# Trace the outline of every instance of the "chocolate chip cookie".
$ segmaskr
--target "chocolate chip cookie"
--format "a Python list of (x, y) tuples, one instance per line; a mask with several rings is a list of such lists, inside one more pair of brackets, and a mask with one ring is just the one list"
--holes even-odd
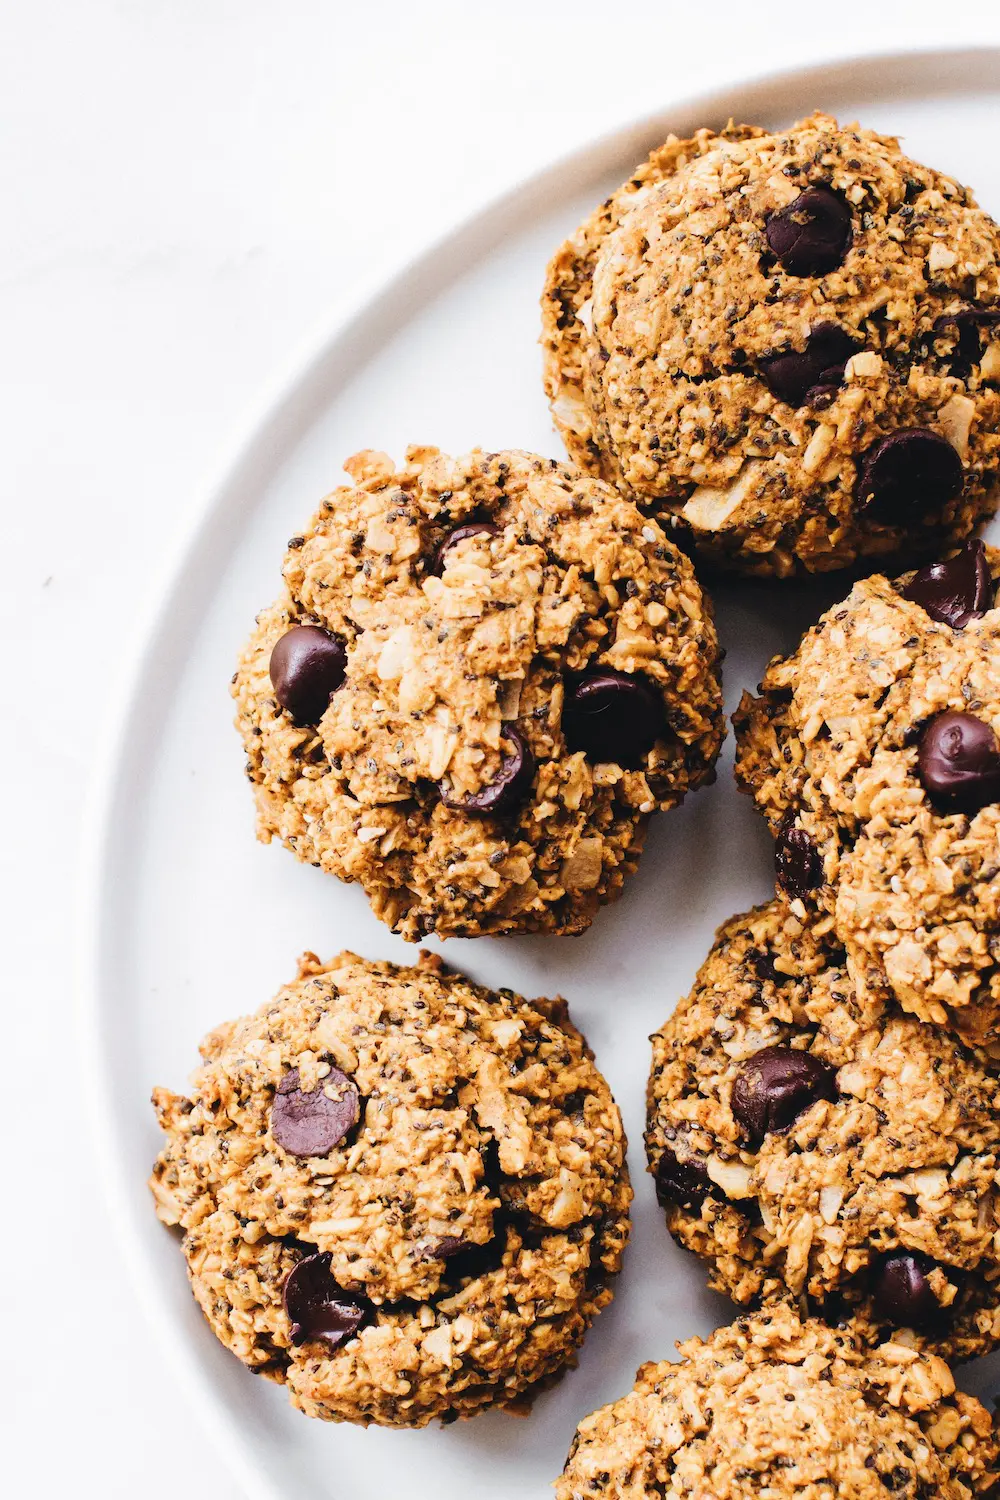
[(544, 381), (557, 425), (575, 462), (622, 487), (665, 524), (686, 530), (703, 556), (744, 573), (776, 576), (841, 568), (856, 559), (902, 552), (917, 560), (961, 539), (997, 504), (1000, 463), (1000, 231), (964, 186), (905, 157), (896, 140), (818, 114), (777, 135), (746, 125), (666, 141), (563, 245), (550, 264), (543, 299)]
[(378, 916), (403, 937), (537, 931), (580, 933), (637, 866), (648, 818), (710, 779), (723, 734), (718, 645), (711, 609), (686, 557), (613, 488), (548, 459), (518, 452), (447, 457), (434, 449), (413, 448), (399, 471), (385, 455), (366, 452), (347, 463), (354, 483), (334, 491), (285, 555), (283, 588), (275, 604), (261, 613), (232, 684), (262, 839), (279, 838), (301, 859), (364, 887)]
[(1000, 553), (977, 540), (967, 543), (950, 558), (892, 582), (879, 574), (858, 583), (844, 602), (826, 613), (791, 656), (770, 663), (756, 698), (746, 693), (737, 716), (737, 777), (755, 799), (777, 836), (778, 883), (791, 898), (818, 905), (833, 915), (838, 933), (863, 977), (873, 965), (903, 1008), (927, 1021), (955, 1026), (973, 1039), (994, 1036), (1000, 1013), (1000, 622), (997, 600)]
[(324, 1419), (409, 1427), (471, 1415), (484, 1407), (522, 1404), (571, 1362), (595, 1314), (609, 1302), (628, 1232), (629, 1185), (621, 1120), (609, 1090), (561, 1003), (486, 991), (424, 955), (417, 967), (401, 968), (344, 954), (327, 965), (306, 954), (296, 979), (255, 1015), (220, 1026), (206, 1038), (189, 1097), (157, 1088), (153, 1099), (166, 1142), (150, 1182), (161, 1221), (180, 1227), (192, 1289), (216, 1336), (252, 1370), (288, 1386), (293, 1406)]
[(988, 1489), (994, 1477), (998, 1449), (989, 1414), (979, 1401), (957, 1390), (946, 1364), (896, 1343), (868, 1351), (849, 1334), (800, 1319), (790, 1308), (779, 1308), (737, 1321), (704, 1341), (696, 1338), (679, 1345), (681, 1361), (642, 1365), (632, 1392), (581, 1421), (563, 1472), (555, 1486), (557, 1500), (630, 1500), (650, 1496), (727, 1500), (839, 1497), (843, 1500), (927, 1500), (965, 1500)]
[(709, 1262), (711, 1285), (743, 1304), (791, 1299), (835, 1322), (848, 1316), (870, 1343), (907, 1328), (905, 1339), (951, 1358), (966, 1359), (1000, 1344), (1000, 1224), (997, 1217), (997, 1175), (1000, 1168), (1000, 1047), (992, 1058), (942, 1029), (925, 1025), (867, 986), (857, 987), (828, 917), (806, 922), (781, 898), (724, 924), (690, 994), (653, 1040), (646, 1141), (649, 1162), (673, 1237)]

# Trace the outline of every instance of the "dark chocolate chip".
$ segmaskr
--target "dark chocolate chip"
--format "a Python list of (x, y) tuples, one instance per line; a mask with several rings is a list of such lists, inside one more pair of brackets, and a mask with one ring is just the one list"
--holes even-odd
[[(360, 1118), (360, 1102), (357, 1087), (342, 1073), (332, 1066), (314, 1091), (308, 1092), (301, 1090), (298, 1069), (293, 1069), (282, 1078), (272, 1103), (270, 1120), (271, 1132), (276, 1142), (286, 1151), (300, 1157), (323, 1157), (354, 1128)], [(332, 1090), (334, 1097), (329, 1097), (327, 1090)]]
[(768, 218), (764, 228), (770, 250), (786, 272), (796, 276), (823, 276), (841, 265), (852, 243), (853, 233), (851, 212), (844, 198), (829, 186), (821, 185), (808, 188), (784, 209)]
[(664, 1147), (655, 1170), (656, 1197), (662, 1207), (677, 1206), (691, 1210), (698, 1209), (706, 1197), (713, 1193), (713, 1185), (703, 1162), (695, 1158), (682, 1162), (669, 1147)]
[(785, 894), (794, 899), (803, 897), (823, 884), (823, 865), (819, 853), (807, 832), (795, 825), (793, 818), (789, 815), (783, 823), (775, 843), (774, 857), (777, 884)]
[(981, 360), (983, 350), (981, 330), (1000, 323), (1000, 309), (972, 306), (939, 317), (934, 324), (934, 334), (953, 338), (954, 346), (949, 362), (950, 372), (964, 379)]
[(775, 1045), (760, 1050), (744, 1062), (733, 1084), (731, 1104), (734, 1117), (742, 1125), (754, 1147), (758, 1147), (768, 1133), (786, 1131), (801, 1114), (819, 1099), (833, 1100), (836, 1096), (835, 1073), (829, 1065), (809, 1053), (785, 1046)]
[(813, 410), (821, 411), (833, 404), (839, 394), (840, 386), (840, 379), (834, 384), (819, 384), (812, 387), (807, 393), (806, 402)]
[(562, 729), (570, 753), (583, 752), (592, 763), (614, 762), (627, 769), (637, 769), (665, 729), (662, 699), (656, 689), (640, 676), (610, 669), (596, 668), (580, 674), (567, 682), (562, 717)]
[(440, 1239), (429, 1248), (434, 1258), (448, 1259), (465, 1250), (470, 1243), (460, 1237), (454, 1236), (445, 1236)]
[(471, 1248), (481, 1248), (458, 1236), (443, 1236), (437, 1239), (427, 1239), (418, 1246), (415, 1253), (415, 1258), (419, 1261), (427, 1261), (439, 1259), (446, 1260), (462, 1254)]
[(974, 714), (948, 710), (938, 714), (927, 723), (920, 736), (917, 759), (918, 776), (931, 801), (942, 811), (972, 813), (989, 804), (1000, 802), (1000, 746), (991, 727)]
[(507, 1244), (506, 1226), (497, 1221), (497, 1232), (493, 1239), (484, 1244), (468, 1242), (447, 1256), (444, 1277), (449, 1286), (457, 1286), (465, 1280), (477, 1280), (500, 1269)]
[(344, 683), (347, 656), (345, 644), (342, 639), (319, 627), (307, 625), (293, 627), (276, 641), (270, 657), (269, 673), (278, 703), (300, 725), (315, 725), (322, 717), (332, 696)]
[(878, 1318), (897, 1327), (923, 1328), (934, 1322), (942, 1310), (929, 1283), (928, 1274), (935, 1264), (924, 1256), (910, 1251), (896, 1251), (888, 1254), (875, 1263), (872, 1270), (871, 1287), (875, 1313)]
[(290, 1336), (293, 1344), (299, 1345), (310, 1340), (322, 1340), (332, 1349), (336, 1349), (354, 1335), (371, 1311), (370, 1305), (363, 1300), (344, 1293), (330, 1274), (331, 1253), (320, 1253), (307, 1256), (295, 1265), (285, 1281), (283, 1291), (284, 1309), (291, 1323)]
[(755, 955), (752, 960), (754, 970), (758, 978), (763, 982), (769, 981), (775, 984), (779, 984), (787, 982), (791, 976), (777, 971), (772, 955), (768, 952), (762, 952)]
[(439, 575), (443, 572), (450, 551), (462, 540), (477, 535), (497, 536), (501, 529), (490, 522), (471, 522), (458, 527), (447, 536), (437, 548), (431, 570), (433, 574)]
[(813, 399), (815, 392), (835, 390), (841, 384), (846, 363), (862, 345), (835, 324), (823, 323), (810, 331), (804, 351), (783, 350), (765, 357), (758, 362), (761, 376), (775, 398), (797, 408)]
[(910, 582), (900, 589), (901, 596), (919, 605), (935, 620), (959, 629), (993, 607), (995, 590), (986, 555), (984, 543), (977, 538), (965, 543), (951, 559), (929, 564), (915, 573)]
[(511, 724), (503, 724), (500, 735), (510, 749), (503, 757), (497, 774), (493, 780), (476, 792), (464, 797), (455, 797), (442, 785), (440, 789), (442, 802), (451, 809), (469, 814), (490, 815), (498, 816), (516, 809), (526, 800), (532, 788), (536, 766), (532, 751), (520, 731)]
[(963, 484), (963, 465), (955, 448), (941, 435), (924, 428), (907, 428), (892, 432), (870, 448), (861, 460), (856, 489), (856, 501), (877, 523), (901, 525), (923, 515), (940, 512), (960, 494)]

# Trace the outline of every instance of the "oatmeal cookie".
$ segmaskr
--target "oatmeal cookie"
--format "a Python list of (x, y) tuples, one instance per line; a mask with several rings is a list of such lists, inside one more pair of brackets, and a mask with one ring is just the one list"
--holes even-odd
[(893, 1343), (869, 1351), (845, 1331), (835, 1331), (815, 1321), (801, 1321), (790, 1308), (781, 1307), (741, 1319), (704, 1340), (694, 1338), (678, 1346), (682, 1361), (645, 1364), (629, 1395), (589, 1415), (579, 1426), (563, 1472), (555, 1485), (557, 1500), (634, 1500), (650, 1496), (699, 1500), (786, 1500), (816, 1500), (835, 1495), (842, 1500), (928, 1500), (965, 1500), (988, 1489), (994, 1478), (998, 1447), (988, 1412), (978, 1400), (958, 1391), (944, 1361)]
[(945, 1030), (924, 1025), (868, 986), (856, 986), (828, 917), (807, 923), (779, 899), (724, 924), (692, 990), (653, 1041), (653, 1061), (648, 1090), (647, 1155), (672, 1235), (709, 1262), (711, 1285), (743, 1304), (793, 1299), (834, 1322), (849, 1316), (870, 1343), (905, 1327), (905, 1339), (954, 1359), (970, 1358), (1000, 1344), (1000, 1225), (997, 1214), (997, 1180), (1000, 1163), (1000, 1085), (997, 1062)]
[(817, 114), (776, 135), (745, 125), (668, 140), (562, 245), (549, 267), (542, 305), (545, 384), (556, 423), (571, 455), (582, 467), (619, 485), (665, 524), (686, 530), (702, 555), (727, 568), (769, 576), (837, 569), (859, 558), (902, 552), (916, 560), (964, 537), (997, 504), (1000, 439), (1000, 231), (964, 186), (903, 156), (897, 141)]
[(363, 886), (377, 915), (404, 938), (532, 931), (580, 933), (637, 866), (648, 818), (710, 779), (723, 734), (718, 645), (711, 609), (687, 558), (614, 489), (553, 461), (518, 452), (447, 457), (433, 449), (413, 448), (399, 471), (385, 455), (365, 452), (347, 463), (354, 484), (333, 491), (306, 530), (290, 542), (279, 600), (260, 614), (232, 684), (263, 839), (279, 838), (301, 859)]
[(167, 1139), (150, 1180), (158, 1216), (181, 1230), (192, 1289), (217, 1337), (253, 1371), (288, 1385), (293, 1406), (323, 1419), (411, 1427), (468, 1416), (487, 1406), (517, 1407), (570, 1363), (594, 1316), (609, 1302), (628, 1232), (629, 1185), (621, 1120), (608, 1088), (562, 1003), (483, 990), (424, 954), (416, 967), (402, 968), (344, 953), (327, 965), (306, 954), (296, 979), (255, 1015), (221, 1026), (206, 1038), (189, 1097), (157, 1088), (153, 1102)]
[(994, 1036), (1000, 1013), (1000, 613), (996, 605), (1000, 553), (973, 540), (947, 560), (891, 582), (879, 574), (862, 581), (806, 635), (796, 653), (770, 663), (756, 698), (746, 693), (735, 719), (738, 738), (737, 777), (754, 798), (776, 833), (779, 883), (792, 898), (816, 903), (833, 914), (838, 934), (864, 975), (873, 962), (903, 1008), (925, 1020), (955, 1026), (974, 1039)]

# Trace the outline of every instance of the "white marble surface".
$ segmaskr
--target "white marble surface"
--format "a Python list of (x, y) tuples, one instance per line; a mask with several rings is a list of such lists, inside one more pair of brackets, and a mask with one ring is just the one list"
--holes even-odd
[(996, 0), (967, 0), (962, 8), (873, 0), (770, 9), (768, 27), (736, 0), (685, 9), (666, 0), (475, 3), (341, 3), (323, 0), (6, 0), (0, 54), (0, 502), (3, 508), (0, 597), (6, 682), (4, 835), (0, 848), (7, 1190), (3, 1214), (4, 1358), (0, 1363), (0, 1472), (13, 1495), (175, 1498), (179, 1493), (239, 1500), (186, 1398), (163, 1368), (113, 1243), (105, 1238), (100, 1185), (90, 1162), (74, 1057), (74, 887), (81, 814), (102, 728), (145, 601), (213, 466), (241, 432), (241, 413), (356, 288), (536, 166), (620, 122), (741, 76), (864, 50), (1000, 42)]

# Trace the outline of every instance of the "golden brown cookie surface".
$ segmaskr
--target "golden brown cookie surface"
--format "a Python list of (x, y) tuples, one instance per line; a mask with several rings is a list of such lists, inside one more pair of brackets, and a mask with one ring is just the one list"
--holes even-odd
[(929, 1022), (954, 1025), (971, 1038), (991, 1036), (1000, 1013), (1000, 614), (996, 606), (1000, 553), (974, 541), (937, 569), (955, 574), (952, 594), (924, 573), (891, 582), (878, 574), (862, 581), (807, 634), (795, 654), (770, 663), (756, 698), (746, 693), (737, 716), (737, 776), (756, 801), (778, 837), (779, 859), (787, 857), (786, 891), (833, 913), (840, 938), (863, 972), (873, 963), (902, 1007)]
[(710, 606), (686, 557), (612, 488), (547, 459), (514, 452), (449, 458), (433, 449), (413, 449), (401, 470), (382, 454), (359, 454), (349, 465), (355, 483), (333, 492), (285, 557), (283, 592), (263, 613), (239, 663), (233, 687), (263, 839), (279, 838), (301, 858), (364, 887), (379, 918), (408, 938), (520, 931), (580, 932), (637, 866), (647, 820), (710, 778), (723, 733), (718, 645)]
[(927, 556), (967, 534), (978, 519), (995, 509), (1000, 442), (1000, 232), (963, 186), (905, 157), (896, 141), (816, 115), (777, 135), (744, 125), (666, 143), (566, 242), (550, 264), (543, 301), (544, 378), (557, 426), (577, 463), (623, 487), (663, 522), (688, 528), (703, 555), (726, 567), (767, 576), (830, 569), (893, 552)]
[(680, 1243), (708, 1260), (712, 1285), (742, 1303), (805, 1299), (810, 1308), (835, 1320), (849, 1314), (870, 1343), (907, 1328), (904, 1338), (957, 1360), (979, 1355), (1000, 1343), (1000, 1253), (995, 1203), (1000, 1151), (1000, 1079), (997, 1058), (963, 1044), (952, 1034), (903, 1014), (888, 998), (856, 985), (828, 918), (804, 921), (780, 898), (725, 923), (689, 994), (654, 1039), (648, 1094), (647, 1154), (671, 1232)]
[(161, 1220), (180, 1227), (193, 1290), (217, 1337), (250, 1368), (288, 1385), (294, 1404), (308, 1414), (332, 1420), (410, 1427), (523, 1400), (570, 1363), (595, 1314), (608, 1303), (628, 1232), (629, 1186), (620, 1116), (604, 1080), (560, 1002), (523, 1000), (509, 991), (488, 992), (426, 958), (413, 969), (368, 962), (346, 952), (327, 966), (306, 955), (298, 977), (257, 1014), (220, 1027), (206, 1038), (189, 1098), (158, 1089), (153, 1098), (167, 1139), (150, 1183)]
[(629, 1395), (591, 1414), (580, 1424), (563, 1472), (555, 1486), (558, 1500), (633, 1500), (652, 1495), (737, 1500), (836, 1495), (845, 1500), (883, 1500), (888, 1493), (909, 1500), (964, 1500), (989, 1488), (998, 1452), (989, 1415), (980, 1403), (958, 1391), (944, 1362), (891, 1343), (868, 1353), (847, 1334), (800, 1318), (784, 1306), (739, 1320), (705, 1340), (693, 1339), (680, 1346), (681, 1361), (644, 1364)]

